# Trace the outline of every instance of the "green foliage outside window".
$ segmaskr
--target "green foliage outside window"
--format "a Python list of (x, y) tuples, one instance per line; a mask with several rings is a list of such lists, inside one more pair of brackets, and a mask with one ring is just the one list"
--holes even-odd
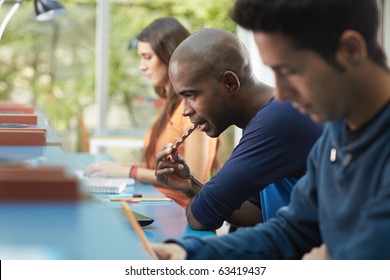
[[(8, 99), (31, 103), (45, 113), (58, 133), (69, 133), (78, 129), (77, 117), (88, 107), (95, 103), (95, 45), (96, 1), (88, 0), (67, 0), (61, 2), (66, 6), (68, 13), (50, 22), (39, 22), (35, 20), (32, 1), (24, 1), (9, 23), (0, 42), (0, 100)], [(155, 19), (164, 16), (174, 16), (192, 32), (208, 27), (219, 27), (235, 32), (235, 25), (228, 15), (228, 11), (233, 4), (234, 0), (220, 0), (216, 1), (204, 0), (179, 1), (169, 0), (117, 0), (111, 1), (110, 38), (110, 63), (109, 106), (116, 104), (127, 107), (132, 127), (146, 127), (151, 123), (152, 117), (138, 101), (142, 97), (156, 97), (149, 83), (138, 69), (139, 61), (135, 50), (128, 50), (129, 42), (138, 32)], [(1, 21), (13, 3), (7, 0), (0, 10)], [(77, 149), (70, 146), (71, 150)]]

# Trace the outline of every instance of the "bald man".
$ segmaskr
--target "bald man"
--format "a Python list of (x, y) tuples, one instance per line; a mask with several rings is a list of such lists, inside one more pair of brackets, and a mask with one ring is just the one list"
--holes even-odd
[(190, 168), (181, 157), (168, 146), (156, 156), (157, 161), (156, 176), (159, 183), (184, 193), (192, 199), (186, 210), (188, 221), (192, 228), (200, 230), (219, 228), (225, 220), (236, 226), (251, 226), (274, 217), (279, 208), (289, 203), (291, 190), (295, 183), (305, 172), (305, 162), (310, 149), (322, 131), (322, 126), (314, 123), (310, 118), (301, 114), (293, 108), (290, 103), (278, 103), (274, 101), (272, 88), (260, 82), (254, 75), (247, 50), (234, 34), (222, 29), (204, 29), (194, 34), (181, 43), (172, 55), (169, 66), (169, 76), (176, 92), (185, 99), (183, 115), (189, 117), (193, 123), (199, 125), (199, 129), (211, 137), (217, 137), (231, 125), (235, 125), (243, 130), (242, 138), (230, 157), (217, 174), (205, 184), (191, 174)]

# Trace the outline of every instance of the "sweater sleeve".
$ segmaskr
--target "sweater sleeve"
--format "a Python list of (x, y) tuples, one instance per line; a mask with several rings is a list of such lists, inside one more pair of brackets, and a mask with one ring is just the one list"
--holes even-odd
[(271, 183), (290, 177), (301, 177), (305, 170), (306, 157), (313, 144), (320, 135), (322, 127), (315, 123), (292, 108), (290, 104), (280, 104), (272, 101), (260, 110), (244, 130), (242, 138), (229, 159), (220, 170), (203, 188), (194, 198), (191, 204), (191, 211), (195, 218), (203, 225), (211, 228), (218, 225), (231, 216), (234, 211), (240, 208), (241, 204)]

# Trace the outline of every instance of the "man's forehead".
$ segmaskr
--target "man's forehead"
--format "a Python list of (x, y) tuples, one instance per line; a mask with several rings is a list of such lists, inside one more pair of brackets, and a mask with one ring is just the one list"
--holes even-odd
[(182, 69), (184, 70), (189, 67), (190, 63), (188, 60), (182, 58), (178, 58), (172, 57), (169, 63), (169, 66), (173, 71), (177, 71), (178, 69)]
[(258, 32), (254, 32), (254, 38), (260, 54), (265, 64), (270, 65), (268, 64), (273, 64), (272, 60), (279, 59), (291, 59), (293, 53), (296, 53), (298, 50), (294, 46), (293, 41), (289, 37), (284, 35), (281, 33), (272, 33)]
[(295, 49), (294, 46), (293, 41), (287, 36), (277, 32), (273, 33), (259, 32), (254, 32), (254, 37), (255, 41), (259, 48), (267, 48), (272, 49), (283, 50), (287, 51), (287, 50), (291, 51)]
[(187, 61), (185, 62), (176, 60), (171, 63), (170, 62), (169, 68), (170, 76), (172, 76), (172, 78), (181, 77), (186, 77), (187, 80), (195, 78), (195, 76), (199, 76), (197, 74), (198, 70), (197, 69), (199, 68), (197, 64)]

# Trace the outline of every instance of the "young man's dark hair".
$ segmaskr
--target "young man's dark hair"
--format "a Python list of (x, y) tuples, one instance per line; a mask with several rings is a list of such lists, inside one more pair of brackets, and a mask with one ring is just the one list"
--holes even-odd
[(279, 0), (267, 0), (263, 1), (251, 0), (241, 0), (236, 2), (234, 9), (231, 12), (231, 18), (244, 28), (256, 31), (269, 32), (280, 32), (292, 39), (297, 48), (313, 50), (334, 66), (340, 68), (334, 56), (336, 50), (339, 45), (339, 36), (347, 29), (352, 29), (358, 31), (366, 40), (368, 56), (375, 62), (385, 68), (389, 69), (386, 63), (386, 57), (382, 49), (378, 43), (378, 28), (380, 20), (380, 16), (376, 8), (377, 0), (317, 0), (301, 1)]

